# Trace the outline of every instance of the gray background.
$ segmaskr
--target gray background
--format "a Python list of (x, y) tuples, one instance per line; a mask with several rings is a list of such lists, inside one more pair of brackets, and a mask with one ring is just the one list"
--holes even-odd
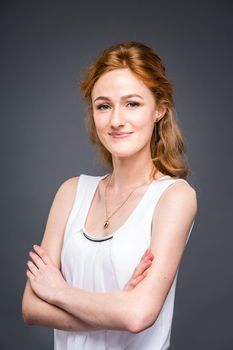
[(179, 274), (175, 307), (171, 350), (233, 350), (233, 321), (232, 298), (233, 292), (232, 269), (233, 264), (232, 249), (232, 180), (233, 176), (231, 135), (233, 130), (232, 113), (232, 54), (233, 10), (232, 1), (119, 1), (80, 2), (76, 1), (43, 1), (2, 1), (0, 6), (1, 16), (1, 138), (1, 261), (1, 328), (0, 349), (53, 349), (52, 331), (42, 327), (29, 327), (23, 323), (21, 315), (21, 299), (26, 279), (25, 275), (26, 263), (32, 243), (40, 243), (51, 203), (57, 189), (65, 179), (82, 173), (99, 175), (105, 171), (98, 163), (95, 151), (89, 144), (84, 127), (84, 108), (76, 84), (86, 66), (91, 63), (104, 48), (119, 41), (138, 40), (152, 46), (162, 57), (166, 65), (168, 74), (176, 86), (176, 106), (180, 125), (186, 140), (192, 174), (188, 181), (197, 189), (199, 210), (189, 243), (185, 252)]

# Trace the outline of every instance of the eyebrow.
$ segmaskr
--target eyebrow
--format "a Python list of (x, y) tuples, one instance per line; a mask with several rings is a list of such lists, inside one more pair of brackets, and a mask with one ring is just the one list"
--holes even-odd
[[(124, 96), (123, 97), (122, 95), (121, 100), (123, 100), (133, 97), (137, 97), (143, 100), (144, 100), (143, 97), (137, 94), (129, 94)], [(101, 96), (97, 97), (94, 101), (94, 102), (98, 100), (105, 100), (110, 101), (112, 100), (108, 97), (104, 96)]]

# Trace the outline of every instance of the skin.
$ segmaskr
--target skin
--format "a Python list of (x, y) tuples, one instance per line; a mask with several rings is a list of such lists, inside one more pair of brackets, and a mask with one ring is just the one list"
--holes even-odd
[[(51, 264), (60, 271), (60, 258), (64, 232), (66, 223), (73, 204), (76, 188), (77, 188), (78, 178), (76, 177), (68, 180), (63, 183), (58, 190), (53, 201), (49, 214), (41, 246), (49, 257)], [(88, 324), (64, 310), (56, 306), (49, 303), (41, 298), (33, 291), (30, 279), (27, 280), (22, 302), (22, 310), (24, 321), (29, 325), (40, 325), (67, 331), (80, 331), (95, 330), (98, 328)], [(154, 257), (151, 251), (148, 251), (147, 254), (144, 254), (139, 264), (136, 268), (132, 277), (125, 286), (125, 290), (129, 290), (135, 287), (147, 274), (146, 270), (151, 266)]]
[[(138, 268), (140, 272), (134, 274), (131, 280), (122, 291), (100, 293), (92, 292), (70, 287), (66, 282), (60, 272), (60, 258), (62, 239), (66, 221), (72, 205), (72, 196), (74, 196), (75, 180), (71, 179), (61, 187), (52, 207), (43, 241), (41, 246), (34, 246), (34, 251), (30, 253), (31, 260), (28, 264), (27, 276), (28, 280), (23, 305), (24, 314), (35, 315), (35, 308), (32, 312), (32, 297), (60, 312), (56, 319), (61, 329), (65, 325), (60, 320), (66, 317), (71, 317), (70, 322), (77, 330), (92, 329), (106, 329), (127, 330), (134, 333), (140, 332), (150, 326), (157, 318), (174, 279), (182, 257), (189, 231), (196, 215), (197, 205), (195, 190), (185, 182), (179, 181), (169, 186), (164, 192), (155, 208), (152, 223), (152, 237), (149, 255), (144, 256)], [(132, 189), (147, 181), (153, 167), (150, 152), (150, 141), (155, 122), (164, 116), (166, 110), (164, 106), (157, 106), (153, 96), (148, 88), (128, 69), (118, 69), (102, 75), (94, 86), (92, 94), (94, 120), (99, 138), (106, 148), (111, 152), (113, 159), (113, 172), (108, 192), (109, 212), (113, 211)], [(103, 216), (103, 197), (100, 192), (106, 187), (106, 180), (101, 182), (100, 191), (94, 198), (92, 207), (101, 208), (98, 217)], [(135, 193), (134, 199), (128, 201), (126, 211), (130, 212), (138, 203), (147, 187), (142, 185)], [(125, 218), (119, 214), (115, 214), (113, 222), (113, 231), (122, 224)], [(97, 222), (91, 223), (90, 216), (88, 227), (96, 228), (96, 234), (104, 235), (103, 228)], [(46, 316), (42, 313), (41, 320), (46, 325)], [(164, 175), (157, 171), (157, 179)], [(78, 324), (72, 324), (72, 316)], [(151, 262), (156, 255), (156, 263)]]
[[(113, 174), (114, 179), (113, 181), (116, 192), (120, 190), (125, 193), (128, 189), (143, 183), (142, 179), (146, 181), (153, 166), (151, 159), (150, 148), (150, 142), (155, 123), (164, 116), (166, 109), (163, 105), (157, 107), (154, 97), (149, 89), (128, 69), (116, 69), (101, 76), (94, 86), (92, 94), (93, 108), (93, 115), (97, 133), (101, 141), (112, 155), (114, 169)], [(115, 139), (108, 134), (114, 132), (134, 132), (129, 137), (121, 139)], [(128, 95), (139, 95), (127, 98)], [(164, 174), (158, 172), (158, 177)], [(107, 99), (100, 97), (107, 97)], [(142, 168), (144, 171), (142, 175)]]

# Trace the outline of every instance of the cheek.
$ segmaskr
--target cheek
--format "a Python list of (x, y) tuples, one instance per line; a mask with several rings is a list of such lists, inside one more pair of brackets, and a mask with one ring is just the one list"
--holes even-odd
[(146, 132), (154, 128), (154, 120), (152, 115), (143, 113), (143, 114), (138, 115), (135, 119), (134, 122), (135, 127), (142, 130)]
[(102, 115), (101, 118), (97, 116), (95, 116), (93, 117), (94, 121), (94, 124), (97, 131), (98, 133), (98, 129), (100, 131), (104, 129), (107, 125), (108, 124), (107, 122), (107, 118), (104, 118)]
[(103, 141), (103, 130), (105, 130), (105, 127), (106, 123), (104, 119), (103, 118), (99, 118), (95, 116), (93, 116), (95, 131), (96, 129), (96, 134), (97, 134), (99, 139), (102, 141)]

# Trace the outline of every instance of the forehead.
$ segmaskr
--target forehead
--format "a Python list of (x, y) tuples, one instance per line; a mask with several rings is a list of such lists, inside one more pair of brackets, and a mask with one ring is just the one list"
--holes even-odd
[(144, 84), (142, 80), (138, 78), (136, 74), (134, 74), (128, 67), (123, 69), (116, 69), (109, 72), (105, 73), (98, 79), (93, 88), (92, 93), (92, 98), (94, 99), (100, 95), (124, 95), (136, 93), (141, 94), (145, 96), (152, 96), (150, 89)]

